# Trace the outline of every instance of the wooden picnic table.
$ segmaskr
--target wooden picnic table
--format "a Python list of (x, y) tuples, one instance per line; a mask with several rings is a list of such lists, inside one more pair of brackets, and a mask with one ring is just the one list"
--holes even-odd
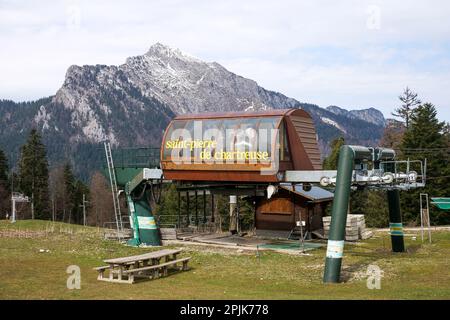
[[(177, 255), (183, 250), (180, 249), (165, 249), (161, 250), (139, 255), (124, 257), (103, 260), (108, 266), (93, 268), (99, 272), (98, 279), (103, 281), (125, 283), (133, 283), (135, 277), (157, 278), (161, 273), (167, 275), (168, 271), (168, 267), (173, 266), (177, 267), (177, 263), (182, 263), (180, 270), (187, 270), (187, 264), (190, 258), (177, 259)], [(106, 270), (109, 270), (109, 276), (105, 278), (104, 274)], [(162, 264), (161, 261), (164, 257), (164, 261)]]

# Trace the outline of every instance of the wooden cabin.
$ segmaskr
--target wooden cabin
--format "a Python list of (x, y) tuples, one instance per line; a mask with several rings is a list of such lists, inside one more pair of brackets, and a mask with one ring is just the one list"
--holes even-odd
[(257, 235), (265, 236), (288, 237), (290, 232), (296, 227), (296, 221), (305, 221), (305, 231), (311, 232), (323, 229), (322, 218), (325, 214), (326, 207), (332, 202), (334, 194), (317, 186), (308, 186), (304, 188), (302, 184), (290, 185), (292, 184), (279, 184), (278, 192), (269, 199), (263, 198), (259, 198), (256, 203), (256, 212), (255, 223)]
[(200, 181), (256, 183), (270, 183), (283, 181), (285, 170), (322, 170), (317, 136), (311, 116), (305, 111), (301, 109), (274, 109), (260, 112), (215, 113), (189, 114), (180, 115), (173, 119), (167, 127), (162, 141), (161, 154), (161, 165), (166, 179), (181, 181)]

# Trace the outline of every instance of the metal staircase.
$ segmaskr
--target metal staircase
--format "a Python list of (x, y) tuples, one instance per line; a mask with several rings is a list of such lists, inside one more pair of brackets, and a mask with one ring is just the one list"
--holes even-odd
[(110, 142), (105, 142), (104, 144), (107, 163), (108, 167), (108, 171), (110, 180), (113, 199), (114, 210), (116, 226), (117, 230), (117, 236), (120, 241), (124, 233), (122, 217), (120, 209), (119, 194), (119, 190), (118, 190), (116, 177), (112, 155)]

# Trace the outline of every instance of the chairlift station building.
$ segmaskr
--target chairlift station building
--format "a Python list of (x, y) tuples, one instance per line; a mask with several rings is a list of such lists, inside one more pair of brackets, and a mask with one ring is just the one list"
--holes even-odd
[[(212, 193), (231, 195), (242, 195), (250, 197), (255, 201), (255, 227), (260, 234), (278, 230), (280, 234), (287, 233), (295, 227), (296, 221), (305, 220), (309, 231), (322, 228), (322, 218), (326, 207), (332, 200), (333, 194), (318, 187), (306, 191), (301, 184), (294, 185), (286, 184), (282, 185), (287, 170), (321, 170), (322, 168), (317, 136), (312, 118), (306, 111), (299, 109), (280, 109), (260, 112), (218, 113), (189, 114), (177, 116), (168, 126), (163, 137), (161, 149), (161, 166), (165, 179), (176, 181), (185, 186), (189, 185), (193, 189), (207, 189)], [(276, 193), (268, 199), (267, 188), (270, 184), (276, 187)]]

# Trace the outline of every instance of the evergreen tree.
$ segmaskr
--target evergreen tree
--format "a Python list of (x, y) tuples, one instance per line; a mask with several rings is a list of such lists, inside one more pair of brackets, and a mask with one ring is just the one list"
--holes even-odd
[[(328, 157), (325, 158), (323, 162), (323, 169), (326, 170), (337, 170), (339, 155), (340, 151), (340, 147), (345, 144), (345, 141), (343, 137), (339, 137), (339, 138), (334, 139), (330, 144), (331, 151)], [(326, 214), (331, 215), (331, 207), (333, 206), (327, 206), (326, 213)]]
[(64, 205), (65, 211), (67, 215), (68, 223), (74, 222), (72, 220), (76, 204), (76, 197), (75, 195), (76, 191), (75, 182), (75, 178), (70, 164), (66, 162), (63, 169), (64, 189)]
[(217, 212), (216, 218), (218, 221), (218, 223), (221, 228), (221, 230), (229, 230), (230, 223), (229, 208), (230, 208), (229, 201), (229, 196), (221, 195), (217, 195), (215, 196), (216, 214)]
[(156, 210), (159, 216), (166, 216), (163, 219), (165, 223), (176, 223), (177, 218), (178, 214), (178, 193), (175, 184), (171, 184), (166, 190), (163, 190), (161, 201)]
[(393, 116), (401, 118), (405, 121), (406, 128), (409, 128), (410, 122), (411, 117), (414, 112), (415, 108), (421, 104), (421, 102), (418, 98), (418, 94), (414, 92), (407, 87), (406, 88), (401, 96), (399, 96), (399, 99), (403, 104), (392, 113)]
[(253, 199), (248, 199), (248, 200), (244, 198), (245, 199), (239, 199), (239, 213), (241, 230), (246, 231), (251, 231), (255, 223), (254, 218), (255, 210), (253, 202)]
[(364, 210), (366, 226), (375, 228), (388, 227), (389, 225), (389, 214), (388, 207), (387, 192), (383, 190), (370, 190), (370, 189), (366, 191), (367, 194), (365, 210)]
[(64, 167), (59, 165), (52, 168), (49, 173), (49, 186), (51, 198), (52, 206), (52, 211), (54, 214), (55, 221), (64, 221), (65, 205), (65, 190), (64, 179), (63, 175)]
[(23, 193), (31, 198), (32, 206), (32, 217), (40, 219), (49, 219), (51, 216), (51, 212), (49, 202), (49, 190), (48, 181), (49, 177), (48, 166), (45, 147), (41, 141), (41, 137), (36, 129), (32, 129), (27, 140), (26, 144), (21, 147), (21, 154), (19, 162), (19, 179), (20, 189)]
[(8, 167), (8, 162), (4, 153), (0, 148), (0, 217), (6, 216), (6, 215), (10, 210), (10, 185), (8, 177), (9, 168)]
[[(412, 115), (410, 128), (406, 132), (401, 147), (404, 156), (420, 160), (427, 159), (427, 179), (425, 189), (413, 190), (402, 193), (402, 208), (405, 221), (420, 223), (419, 196), (420, 193), (428, 193), (430, 197), (450, 196), (449, 178), (445, 178), (450, 174), (447, 137), (443, 131), (445, 123), (438, 121), (435, 107), (431, 103), (426, 103), (418, 107)], [(449, 215), (431, 206), (430, 217), (431, 222), (435, 224), (450, 223)]]
[(444, 137), (446, 141), (448, 147), (450, 148), (450, 123), (447, 122), (444, 126), (443, 131)]
[(330, 145), (331, 149), (331, 152), (329, 156), (324, 159), (323, 165), (323, 169), (326, 170), (336, 170), (338, 165), (339, 153), (340, 149), (345, 143), (344, 137), (340, 137), (333, 140)]
[(6, 186), (10, 185), (9, 184), (8, 175), (9, 170), (8, 165), (8, 161), (3, 151), (0, 148), (0, 184)]
[(71, 165), (67, 162), (62, 169), (62, 180), (63, 190), (59, 196), (62, 198), (62, 205), (64, 213), (62, 220), (70, 223), (83, 224), (83, 195), (85, 196), (86, 206), (85, 210), (87, 211), (89, 209), (88, 202), (89, 204), (90, 192), (89, 187), (81, 181), (76, 179), (73, 172)]

